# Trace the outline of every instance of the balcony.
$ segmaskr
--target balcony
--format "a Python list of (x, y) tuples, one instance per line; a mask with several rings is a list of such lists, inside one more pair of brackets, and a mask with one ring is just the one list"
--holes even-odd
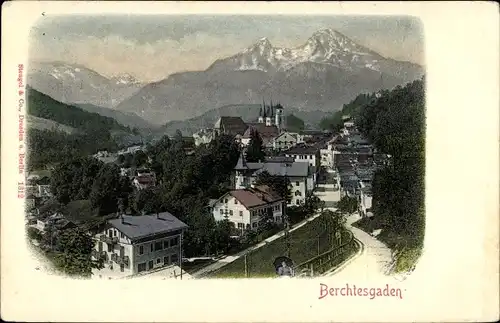
[(110, 237), (106, 235), (101, 235), (99, 238), (99, 239), (101, 242), (105, 242), (106, 244), (111, 245), (118, 243), (118, 237)]

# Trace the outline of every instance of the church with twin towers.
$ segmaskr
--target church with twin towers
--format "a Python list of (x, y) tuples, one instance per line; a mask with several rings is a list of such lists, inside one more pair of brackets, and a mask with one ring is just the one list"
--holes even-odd
[(263, 99), (263, 102), (260, 108), (260, 111), (258, 119), (258, 123), (262, 124), (263, 122), (267, 126), (276, 126), (280, 132), (283, 130), (284, 122), (284, 117), (283, 106), (279, 102), (274, 106), (271, 99), (270, 105), (266, 105)]

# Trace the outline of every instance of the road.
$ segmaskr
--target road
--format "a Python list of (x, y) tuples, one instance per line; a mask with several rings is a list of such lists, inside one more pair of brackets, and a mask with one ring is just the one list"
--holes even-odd
[[(284, 232), (280, 232), (268, 238), (256, 245), (242, 251), (235, 255), (231, 256), (226, 256), (192, 274), (193, 277), (198, 278), (210, 272), (217, 270), (230, 263), (242, 257), (246, 254), (254, 250), (258, 249), (267, 244), (277, 239), (281, 238), (284, 234)], [(335, 209), (331, 206), (339, 200), (339, 195), (338, 191), (332, 191), (327, 184), (319, 184), (318, 186), (319, 190), (316, 195), (325, 202), (326, 208), (333, 210)], [(320, 216), (320, 213), (319, 213), (297, 224), (290, 229), (290, 233), (294, 231)]]
[(359, 215), (356, 213), (346, 218), (346, 227), (352, 232), (354, 236), (362, 245), (362, 249), (360, 252), (337, 269), (329, 273), (325, 274), (325, 276), (334, 276), (339, 279), (346, 278), (350, 278), (365, 279), (369, 280), (387, 277), (387, 273), (392, 260), (391, 251), (388, 247), (374, 237), (360, 229), (354, 227), (351, 225), (359, 219)]

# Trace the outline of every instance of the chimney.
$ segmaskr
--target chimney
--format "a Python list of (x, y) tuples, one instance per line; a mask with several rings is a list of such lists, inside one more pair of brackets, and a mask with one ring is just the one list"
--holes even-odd
[(158, 212), (156, 212), (156, 218), (159, 219), (160, 217)]
[(120, 219), (122, 224), (124, 224), (124, 219), (123, 214), (120, 214)]

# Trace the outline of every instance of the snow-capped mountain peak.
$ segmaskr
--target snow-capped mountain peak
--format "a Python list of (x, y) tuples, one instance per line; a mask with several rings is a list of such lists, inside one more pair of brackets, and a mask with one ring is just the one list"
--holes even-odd
[(327, 64), (342, 67), (347, 69), (366, 68), (376, 70), (380, 69), (378, 63), (380, 56), (366, 48), (357, 44), (346, 36), (337, 31), (329, 28), (325, 28), (317, 31), (301, 46), (294, 48), (283, 48), (273, 47), (268, 38), (264, 37), (260, 39), (255, 43), (241, 52), (227, 59), (237, 65), (234, 70), (259, 70), (263, 71), (282, 70), (287, 70), (301, 63), (309, 62)]

